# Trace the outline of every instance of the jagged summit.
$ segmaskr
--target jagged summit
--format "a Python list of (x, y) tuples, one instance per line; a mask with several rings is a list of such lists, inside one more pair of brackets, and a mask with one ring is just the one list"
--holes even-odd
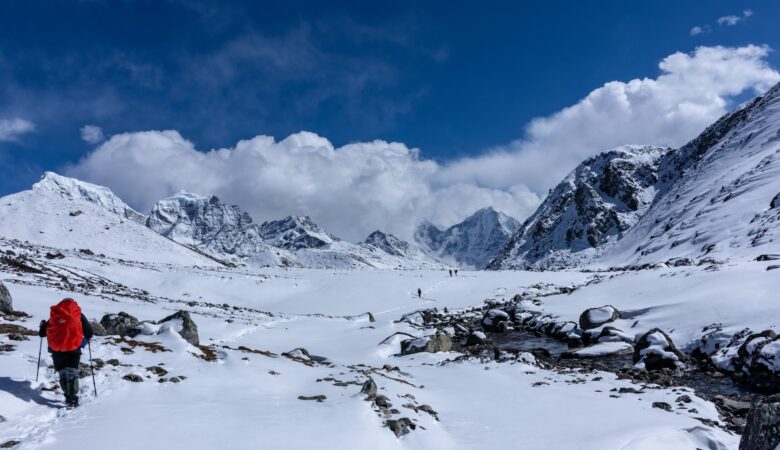
[(519, 221), (490, 207), (486, 207), (477, 211), (460, 223), (443, 230), (429, 222), (425, 221), (419, 225), (415, 232), (415, 240), (432, 255), (445, 262), (480, 269), (485, 267), (505, 245), (519, 226)]
[(262, 265), (275, 265), (279, 262), (272, 249), (266, 244), (261, 236), (260, 227), (254, 223), (251, 217), (235, 205), (227, 205), (214, 195), (208, 198), (193, 193), (181, 192), (155, 204), (145, 224), (153, 230), (173, 240), (222, 257), (227, 256), (251, 259)]
[(267, 242), (276, 247), (292, 250), (323, 248), (336, 241), (340, 241), (338, 238), (326, 232), (308, 216), (289, 216), (283, 219), (264, 222), (260, 227), (261, 236)]
[(376, 247), (391, 255), (403, 257), (409, 254), (410, 247), (409, 243), (398, 238), (391, 234), (382, 232), (381, 230), (376, 230), (369, 235), (363, 243), (364, 245)]
[(587, 159), (579, 165), (560, 183), (551, 192), (533, 215), (525, 221), (509, 243), (489, 265), (490, 269), (555, 269), (569, 267), (593, 259), (614, 243), (639, 220), (653, 201), (661, 158), (671, 149), (648, 146), (620, 146)]
[(47, 171), (38, 182), (32, 186), (33, 191), (39, 191), (43, 190), (47, 191), (54, 192), (66, 198), (80, 200), (84, 200), (99, 206), (109, 211), (132, 220), (142, 223), (145, 219), (144, 215), (132, 209), (114, 194), (111, 190), (106, 187), (97, 185), (60, 175), (53, 172)]

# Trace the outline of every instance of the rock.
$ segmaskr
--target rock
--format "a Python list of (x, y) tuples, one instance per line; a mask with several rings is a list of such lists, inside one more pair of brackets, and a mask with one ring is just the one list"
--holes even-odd
[(51, 260), (56, 259), (64, 259), (65, 255), (60, 252), (56, 252), (52, 253), (51, 252), (47, 252), (44, 257)]
[(780, 254), (763, 254), (758, 256), (755, 260), (760, 262), (771, 261), (780, 260)]
[(694, 262), (691, 258), (681, 257), (673, 258), (666, 261), (666, 265), (672, 267), (693, 266)]
[(452, 350), (452, 341), (451, 337), (445, 334), (437, 334), (430, 336), (426, 336), (421, 338), (405, 340), (401, 342), (401, 355), (407, 355), (422, 352), (428, 352), (432, 353), (441, 352), (446, 352)]
[(405, 435), (410, 433), (410, 431), (416, 429), (416, 425), (408, 418), (404, 417), (396, 420), (390, 419), (386, 420), (386, 424), (395, 435), (399, 438)]
[(485, 331), (492, 332), (505, 332), (509, 316), (506, 312), (498, 309), (491, 309), (486, 312), (482, 320), (482, 326)]
[(90, 319), (90, 324), (93, 330), (95, 336), (107, 336), (108, 334), (106, 330), (101, 324), (101, 323), (96, 320), (92, 319), (91, 321)]
[(376, 322), (375, 318), (371, 312), (368, 312), (366, 313), (370, 323), (372, 323)]
[(472, 331), (468, 336), (465, 345), (468, 346), (472, 346), (485, 344), (488, 340), (487, 336), (483, 332), (477, 331)]
[(94, 252), (89, 249), (80, 249), (79, 252), (87, 256), (93, 256), (95, 255)]
[(0, 448), (4, 449), (8, 448), (12, 448), (21, 443), (21, 441), (11, 440), (10, 440), (0, 444)]
[(191, 318), (189, 312), (183, 311), (178, 311), (176, 313), (166, 317), (158, 322), (158, 324), (164, 324), (167, 322), (175, 322), (175, 327), (174, 328), (182, 337), (187, 342), (194, 346), (199, 346), (199, 339), (197, 326)]
[(665, 402), (653, 402), (652, 405), (653, 408), (663, 409), (664, 410), (670, 412), (672, 411), (672, 406), (669, 404)]
[(168, 374), (168, 371), (159, 366), (151, 366), (146, 368), (146, 370), (151, 372), (159, 376), (163, 376)]
[(687, 395), (680, 395), (676, 400), (676, 402), (683, 403), (691, 403), (692, 401), (692, 399)]
[(300, 400), (313, 401), (322, 402), (328, 398), (324, 395), (316, 395), (312, 396), (299, 396), (298, 399)]
[(378, 395), (374, 398), (374, 402), (378, 407), (383, 408), (389, 408), (393, 406), (387, 397), (383, 395)]
[(780, 207), (780, 193), (778, 193), (772, 200), (770, 203), (770, 208), (776, 208)]
[(10, 293), (4, 284), (0, 281), (0, 313), (7, 314), (5, 313), (10, 313), (13, 311), (13, 307), (12, 298)]
[(139, 375), (135, 374), (128, 374), (122, 377), (124, 378), (122, 379), (132, 382), (144, 382), (143, 378)]
[(580, 316), (579, 321), (579, 325), (581, 329), (586, 330), (598, 327), (606, 323), (612, 322), (620, 318), (620, 313), (617, 309), (610, 305), (606, 305), (598, 308), (591, 308), (584, 311)]
[(765, 269), (768, 271), (778, 269), (780, 269), (780, 265), (770, 265)]
[(657, 328), (650, 330), (639, 338), (634, 350), (633, 357), (634, 364), (644, 364), (644, 368), (648, 371), (660, 370), (665, 368), (675, 370), (684, 358), (682, 354), (674, 345), (670, 337), (664, 332)]
[(762, 332), (749, 335), (740, 346), (735, 357), (731, 361), (735, 369), (731, 376), (737, 380), (750, 385), (764, 392), (772, 394), (780, 392), (780, 367), (777, 363), (780, 358), (780, 339), (773, 330), (766, 330)]
[(104, 315), (100, 322), (104, 329), (107, 335), (118, 335), (122, 337), (127, 336), (132, 338), (141, 333), (141, 326), (139, 321), (134, 317), (124, 312), (121, 312), (117, 314), (108, 314)]
[(767, 398), (763, 402), (759, 401), (754, 401), (748, 414), (745, 428), (742, 437), (740, 441), (739, 450), (775, 450), (780, 444), (780, 395), (774, 395)]
[(365, 395), (369, 398), (373, 399), (377, 394), (377, 386), (373, 379), (369, 377), (363, 384), (360, 393)]

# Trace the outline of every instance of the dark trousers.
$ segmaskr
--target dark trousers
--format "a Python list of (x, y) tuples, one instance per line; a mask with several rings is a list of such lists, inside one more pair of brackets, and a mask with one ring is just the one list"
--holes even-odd
[(50, 351), (51, 353), (55, 371), (59, 372), (66, 368), (71, 368), (78, 369), (81, 355), (81, 349), (65, 352)]

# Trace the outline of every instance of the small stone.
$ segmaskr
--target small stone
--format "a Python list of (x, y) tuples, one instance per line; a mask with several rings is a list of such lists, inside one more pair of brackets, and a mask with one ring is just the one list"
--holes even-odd
[(374, 402), (378, 407), (383, 408), (390, 408), (392, 405), (387, 397), (383, 395), (378, 395), (374, 398)]
[(691, 403), (692, 401), (692, 399), (687, 395), (680, 395), (676, 400), (676, 402), (685, 403)]
[(168, 374), (168, 371), (159, 366), (150, 366), (145, 369), (159, 376), (163, 376)]
[(139, 375), (135, 374), (128, 374), (122, 377), (124, 378), (122, 379), (132, 382), (144, 382), (143, 378)]
[(319, 402), (323, 402), (327, 397), (324, 395), (317, 395), (313, 396), (299, 396), (298, 399), (301, 400), (311, 401), (312, 400)]
[(663, 410), (671, 412), (673, 407), (669, 404), (665, 402), (653, 402), (652, 407), (654, 408), (663, 409)]
[(368, 378), (363, 384), (360, 393), (366, 395), (370, 399), (376, 398), (377, 392), (377, 386), (372, 378)]
[(416, 429), (416, 425), (409, 419), (404, 417), (396, 420), (390, 419), (386, 420), (386, 424), (395, 435), (399, 438), (405, 435), (410, 433), (410, 431)]

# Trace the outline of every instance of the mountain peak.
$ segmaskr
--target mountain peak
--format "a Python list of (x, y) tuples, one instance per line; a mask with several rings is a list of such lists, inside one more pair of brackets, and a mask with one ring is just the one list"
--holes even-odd
[(325, 231), (315, 222), (308, 216), (288, 216), (279, 220), (265, 222), (260, 226), (260, 230), (262, 238), (269, 243), (274, 246), (290, 250), (298, 250), (308, 248), (323, 248), (334, 242), (339, 241), (339, 239)]
[(409, 248), (409, 244), (393, 235), (380, 230), (376, 230), (369, 235), (362, 244), (368, 245), (372, 245), (392, 255), (402, 257), (408, 254)]
[(139, 222), (143, 222), (146, 217), (131, 208), (112, 192), (109, 188), (97, 185), (60, 175), (54, 172), (46, 171), (39, 181), (32, 186), (33, 191), (42, 192), (52, 192), (69, 199), (74, 200), (83, 200), (97, 205), (109, 211), (132, 220)]

